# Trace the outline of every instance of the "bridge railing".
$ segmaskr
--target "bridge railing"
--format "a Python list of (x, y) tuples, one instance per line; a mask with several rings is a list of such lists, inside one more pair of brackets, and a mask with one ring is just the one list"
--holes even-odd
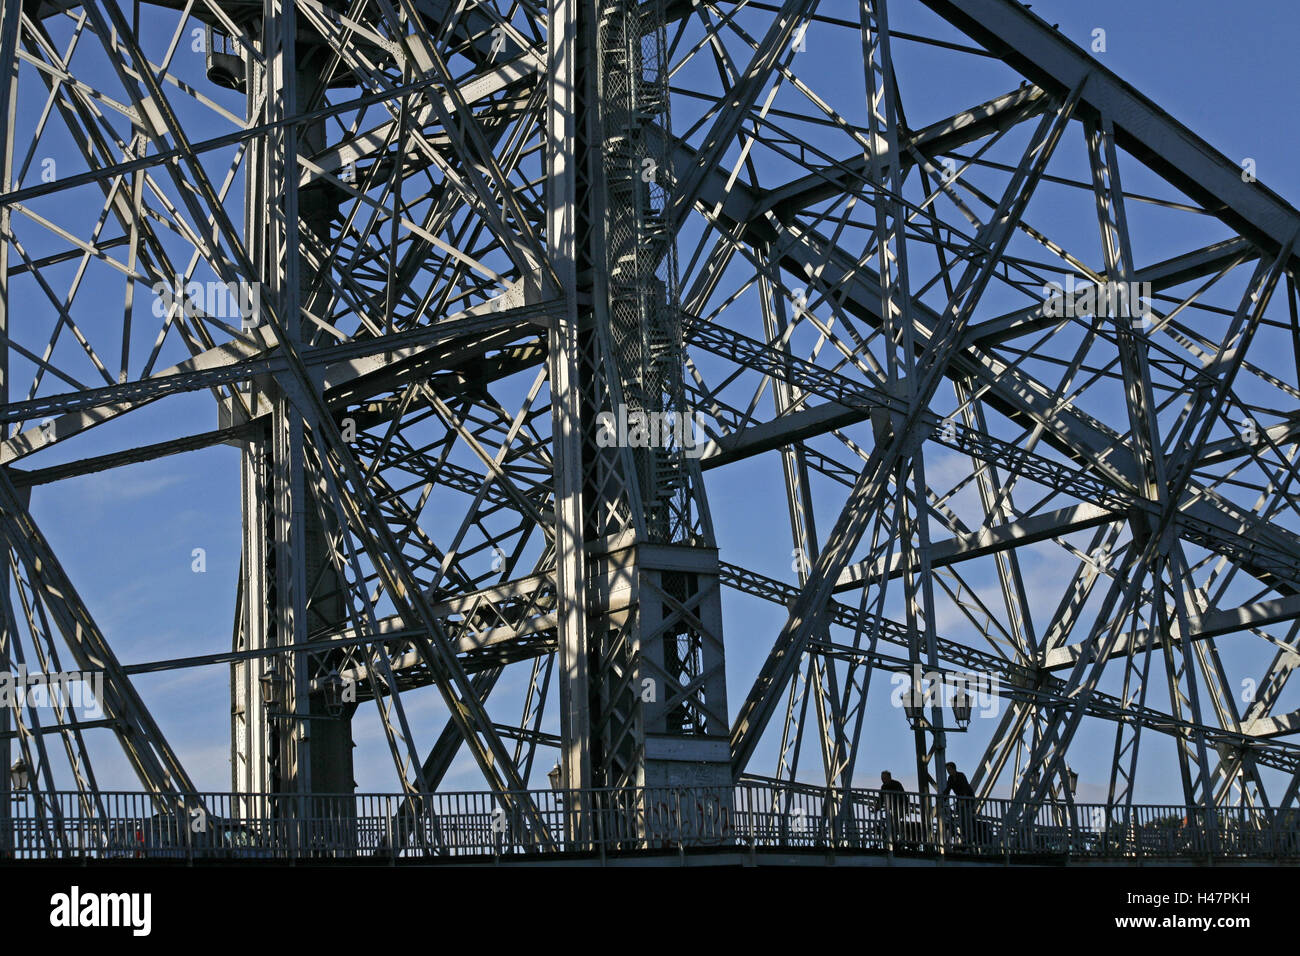
[(862, 851), (1002, 857), (1300, 859), (1300, 810), (1063, 804), (1021, 808), (1003, 799), (941, 798), (936, 795), (859, 789), (829, 792), (817, 787), (746, 781), (733, 788), (645, 788), (529, 791), (527, 795), (474, 792), (327, 795), (203, 793), (160, 796), (130, 792), (17, 794), (0, 813), (0, 859), (332, 859), (496, 857), (559, 853), (609, 855), (712, 849)]

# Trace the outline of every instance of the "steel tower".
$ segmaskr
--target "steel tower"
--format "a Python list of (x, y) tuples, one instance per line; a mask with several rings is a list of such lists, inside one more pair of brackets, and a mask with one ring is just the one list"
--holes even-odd
[[(1090, 771), (1116, 809), (1171, 767), (1187, 807), (1295, 805), (1300, 774), (1294, 669), (1300, 616), (1298, 212), (1260, 182), (1253, 160), (1226, 158), (1106, 69), (1104, 30), (1088, 50), (1010, 0), (546, 0), (168, 0), (140, 3), (7, 1), (0, 16), (2, 438), (0, 500), (6, 551), (0, 670), (102, 674), (102, 717), (12, 700), (0, 713), (7, 758), (33, 769), (33, 789), (100, 793), (93, 766), (116, 742), (146, 792), (166, 796), (196, 789), (132, 676), (228, 664), (233, 790), (301, 797), (353, 790), (358, 737), (391, 755), (392, 786), (419, 799), (466, 758), (525, 825), (535, 811), (524, 791), (557, 765), (562, 788), (724, 786), (747, 775), (847, 789), (871, 771), (880, 734), (908, 735), (922, 786), (942, 788), (957, 731), (974, 788), (1028, 805), (1072, 801), (1076, 774)], [(237, 453), (244, 535), (232, 643), (123, 664), (37, 524), (43, 486), (91, 475), (112, 482), (138, 463), (222, 445)], [(965, 682), (992, 695), (986, 719), (926, 688)], [(171, 438), (132, 423), (154, 402), (177, 407)], [(1085, 767), (1083, 739), (1114, 757)]]

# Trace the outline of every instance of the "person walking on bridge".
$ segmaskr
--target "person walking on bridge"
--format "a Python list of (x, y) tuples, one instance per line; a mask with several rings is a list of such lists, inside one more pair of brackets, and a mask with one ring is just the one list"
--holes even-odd
[(891, 847), (901, 837), (908, 800), (902, 784), (886, 770), (881, 772), (881, 795), (879, 803), (883, 808), (888, 825), (887, 840)]
[(975, 793), (966, 776), (958, 770), (954, 762), (947, 762), (945, 766), (947, 773), (945, 786), (942, 792), (945, 797), (951, 794), (956, 798), (957, 814), (962, 840), (968, 843), (974, 841), (976, 837), (974, 823)]

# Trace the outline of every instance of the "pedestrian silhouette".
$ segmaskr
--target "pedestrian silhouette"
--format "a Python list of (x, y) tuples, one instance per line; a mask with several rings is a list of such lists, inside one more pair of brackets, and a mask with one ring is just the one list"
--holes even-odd
[(952, 793), (956, 807), (956, 815), (961, 838), (966, 843), (978, 842), (975, 823), (975, 793), (966, 776), (958, 770), (954, 762), (947, 762), (945, 766), (947, 773), (947, 778), (943, 793), (944, 797)]
[(901, 837), (907, 805), (907, 798), (902, 784), (892, 777), (891, 773), (887, 770), (881, 772), (881, 801), (889, 827), (889, 840), (891, 844)]

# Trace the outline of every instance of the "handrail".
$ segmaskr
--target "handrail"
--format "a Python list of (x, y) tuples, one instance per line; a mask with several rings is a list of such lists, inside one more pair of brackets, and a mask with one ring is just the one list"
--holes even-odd
[(100, 791), (92, 802), (76, 791), (11, 795), (8, 807), (0, 807), (0, 859), (43, 860), (371, 859), (517, 857), (587, 854), (601, 857), (658, 852), (808, 850), (1010, 858), (1178, 859), (1300, 859), (1300, 810), (1240, 807), (1196, 808), (1168, 805), (1049, 804), (1014, 813), (1012, 800), (947, 797), (924, 793), (859, 789), (829, 791), (815, 786), (746, 780), (732, 788), (618, 788), (527, 792), (539, 814), (539, 823), (526, 826), (514, 809), (523, 793), (439, 792), (424, 794), (180, 794), (180, 811), (160, 811), (152, 794)]

